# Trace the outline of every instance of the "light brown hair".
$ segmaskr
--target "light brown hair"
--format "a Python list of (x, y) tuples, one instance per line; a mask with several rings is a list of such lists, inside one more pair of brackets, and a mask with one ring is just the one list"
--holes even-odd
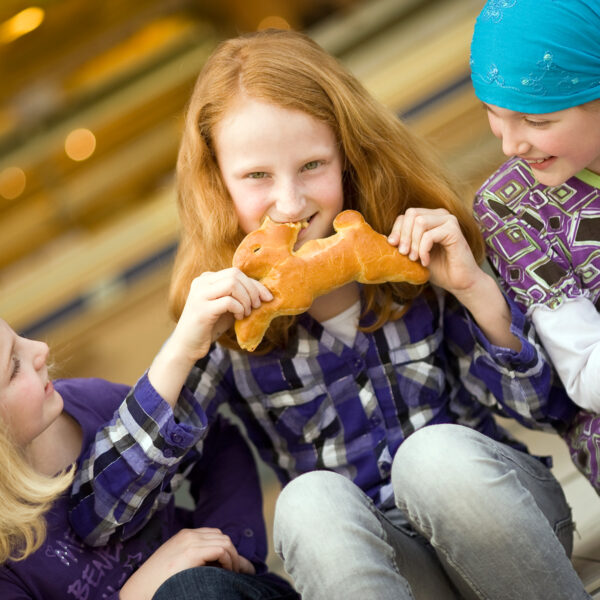
[(600, 98), (594, 100), (592, 100), (583, 104), (579, 106), (585, 110), (598, 111), (600, 110)]
[[(294, 31), (264, 30), (222, 42), (207, 61), (198, 78), (188, 106), (177, 166), (178, 205), (182, 229), (171, 285), (170, 308), (175, 319), (181, 314), (192, 280), (201, 273), (230, 267), (233, 253), (243, 236), (233, 206), (217, 165), (213, 135), (215, 128), (233, 102), (244, 96), (272, 103), (283, 108), (301, 111), (329, 125), (337, 138), (344, 161), (344, 208), (358, 210), (375, 230), (388, 235), (396, 217), (410, 207), (443, 208), (456, 215), (477, 260), (481, 260), (484, 252), (483, 241), (468, 204), (460, 196), (428, 146), (409, 131), (397, 116), (375, 99), (351, 73), (306, 35)], [(390, 318), (392, 301), (406, 301), (416, 296), (422, 288), (404, 284), (383, 284), (376, 286), (365, 286), (366, 309), (374, 309), (379, 318), (371, 329), (379, 327)], [(284, 343), (293, 318), (282, 317), (274, 321), (266, 335), (266, 348)]]

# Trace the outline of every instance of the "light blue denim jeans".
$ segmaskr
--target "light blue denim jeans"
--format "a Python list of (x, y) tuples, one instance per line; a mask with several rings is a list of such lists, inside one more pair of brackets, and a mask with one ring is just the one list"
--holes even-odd
[(570, 562), (573, 534), (571, 512), (559, 483), (540, 461), (460, 425), (432, 425), (415, 432), (401, 446), (394, 459), (392, 478), (397, 507), (383, 514), (354, 483), (334, 472), (318, 471), (302, 475), (285, 486), (276, 505), (274, 532), (276, 549), (304, 600), (382, 600), (395, 599), (438, 600), (476, 599), (499, 600), (576, 600), (590, 598)]

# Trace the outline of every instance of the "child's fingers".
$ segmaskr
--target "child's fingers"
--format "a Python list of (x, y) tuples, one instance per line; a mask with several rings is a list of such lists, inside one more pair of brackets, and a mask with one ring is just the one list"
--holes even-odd
[(243, 311), (249, 314), (253, 304), (253, 302), (257, 302), (258, 294), (253, 288), (251, 280), (237, 269), (231, 268), (213, 274), (209, 281), (209, 286), (206, 291), (206, 298), (209, 300), (216, 300), (220, 298), (231, 296), (243, 307)]
[(215, 545), (209, 548), (213, 553), (214, 558), (211, 560), (218, 562), (224, 569), (235, 572), (239, 572), (239, 560), (236, 561), (237, 555), (237, 551), (233, 550), (226, 545), (216, 541)]
[(258, 308), (262, 302), (272, 301), (273, 297), (269, 289), (260, 282), (247, 276), (243, 272), (236, 268), (232, 268), (221, 272), (223, 275), (225, 288), (216, 288), (223, 293), (228, 293), (244, 306), (244, 311), (246, 316), (250, 313), (253, 308)]
[(403, 254), (408, 254), (413, 250), (418, 247), (424, 226), (421, 219), (436, 213), (437, 210), (414, 208), (408, 208), (404, 214), (398, 216), (387, 239), (393, 244), (397, 244), (399, 251)]
[(211, 563), (218, 563), (223, 568), (230, 571), (235, 571), (232, 558), (228, 551), (220, 545), (208, 543), (204, 545), (196, 547), (194, 551), (195, 551), (198, 561), (197, 566), (202, 566)]
[(443, 209), (435, 209), (409, 208), (404, 215), (400, 215), (396, 220), (389, 238), (391, 243), (397, 240), (399, 250), (402, 254), (406, 254), (412, 260), (417, 260), (421, 257), (422, 239), (426, 232), (442, 224), (449, 215), (447, 211)]
[[(235, 318), (240, 319), (250, 314), (251, 310), (260, 306), (262, 302), (272, 300), (272, 296), (269, 290), (261, 283), (248, 277), (238, 269), (232, 268), (216, 272), (208, 272), (204, 273), (194, 280), (190, 294), (194, 302), (203, 303), (207, 302), (213, 303), (215, 312), (225, 307), (233, 314)], [(231, 298), (235, 301), (222, 303), (221, 299)]]
[(445, 245), (453, 236), (455, 227), (454, 224), (455, 218), (447, 214), (432, 214), (428, 215), (420, 215), (416, 217), (414, 222), (412, 244), (409, 256), (412, 260), (420, 260), (424, 266), (428, 266), (431, 252), (435, 244)]
[(416, 215), (412, 209), (409, 209), (406, 213), (397, 217), (393, 226), (390, 234), (388, 237), (388, 241), (393, 244), (398, 246), (399, 253), (408, 254), (411, 248), (413, 223)]
[(251, 308), (258, 308), (264, 302), (272, 301), (273, 297), (271, 291), (266, 286), (260, 282), (247, 276), (240, 271), (240, 282), (244, 287), (246, 292), (249, 296), (251, 301)]
[(430, 229), (433, 225), (431, 216), (419, 214), (412, 215), (412, 229), (410, 237), (407, 241), (409, 245), (408, 254), (409, 259), (416, 261), (420, 256), (420, 250), (424, 233)]
[(249, 314), (249, 309), (232, 295), (228, 295), (215, 299), (211, 304), (211, 313), (214, 314), (215, 318), (219, 318), (227, 313), (231, 314), (233, 318), (238, 320), (242, 319)]
[(243, 556), (239, 555), (239, 572), (247, 574), (254, 575), (256, 572), (254, 565), (247, 559)]
[(400, 241), (400, 237), (403, 215), (399, 215), (395, 220), (391, 230), (387, 238), (390, 244), (398, 246)]
[(264, 285), (261, 283), (257, 281), (256, 283), (258, 287), (260, 299), (264, 302), (268, 302), (272, 300), (273, 300), (273, 295), (271, 291)]
[(210, 553), (210, 560), (219, 562), (225, 569), (240, 572), (240, 557), (233, 543), (229, 537), (218, 530), (211, 530), (202, 528), (197, 530), (198, 538), (197, 545), (206, 553)]

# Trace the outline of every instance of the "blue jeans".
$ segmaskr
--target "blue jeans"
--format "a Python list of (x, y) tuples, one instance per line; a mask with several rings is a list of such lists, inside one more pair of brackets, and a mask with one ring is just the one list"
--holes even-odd
[(432, 425), (416, 431), (400, 447), (393, 462), (392, 483), (397, 507), (382, 513), (354, 483), (339, 474), (322, 470), (302, 475), (285, 486), (277, 502), (274, 527), (275, 547), (303, 600), (368, 599), (381, 600), (448, 600), (467, 599), (512, 600), (576, 600), (590, 598), (570, 562), (573, 532), (572, 515), (561, 488), (549, 470), (539, 460), (495, 441), (474, 430), (456, 425)]
[(287, 582), (273, 574), (259, 575), (250, 575), (232, 572), (218, 567), (202, 566), (181, 571), (168, 579), (161, 585), (153, 597), (153, 600), (299, 600), (299, 596)]

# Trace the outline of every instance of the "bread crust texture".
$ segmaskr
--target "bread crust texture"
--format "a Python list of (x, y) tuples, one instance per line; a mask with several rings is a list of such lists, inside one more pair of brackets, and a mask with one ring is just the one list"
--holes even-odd
[(281, 315), (295, 315), (308, 311), (315, 298), (353, 281), (368, 284), (375, 284), (387, 282), (405, 282), (413, 284), (424, 284), (429, 278), (429, 270), (399, 252), (397, 247), (390, 244), (385, 236), (372, 229), (358, 211), (346, 210), (338, 214), (333, 223), (335, 233), (329, 237), (307, 241), (295, 252), (294, 247), (303, 222), (276, 223), (267, 216), (259, 228), (245, 236), (235, 252), (232, 264), (250, 277), (258, 280), (271, 291), (274, 299), (253, 310), (249, 316), (235, 322), (235, 331), (238, 344), (244, 350), (253, 351), (260, 343), (272, 320)]

